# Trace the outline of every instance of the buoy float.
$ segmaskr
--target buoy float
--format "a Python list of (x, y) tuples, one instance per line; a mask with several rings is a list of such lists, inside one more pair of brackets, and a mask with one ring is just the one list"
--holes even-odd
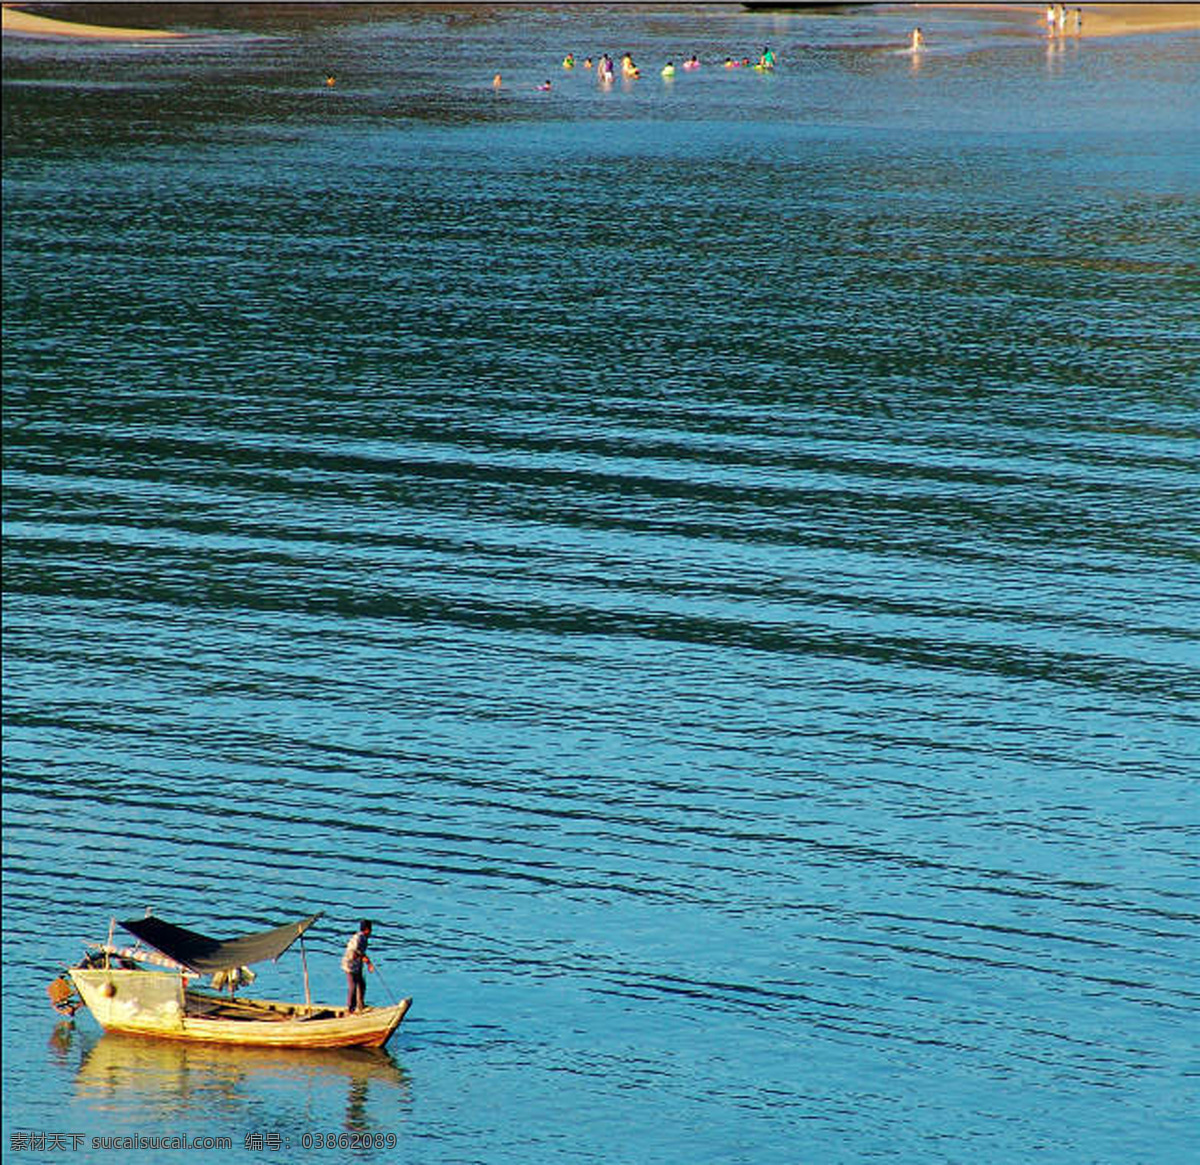
[(47, 989), (51, 1004), (58, 1013), (71, 1017), (82, 1005), (82, 1000), (75, 996), (73, 985), (64, 978), (60, 977), (48, 984)]

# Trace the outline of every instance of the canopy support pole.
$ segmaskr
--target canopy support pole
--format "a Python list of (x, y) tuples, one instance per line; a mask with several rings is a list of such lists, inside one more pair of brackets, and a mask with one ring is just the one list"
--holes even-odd
[(311, 1015), (312, 1009), (309, 978), (303, 934), (301, 934), (299, 938), (303, 972), (306, 1008)]

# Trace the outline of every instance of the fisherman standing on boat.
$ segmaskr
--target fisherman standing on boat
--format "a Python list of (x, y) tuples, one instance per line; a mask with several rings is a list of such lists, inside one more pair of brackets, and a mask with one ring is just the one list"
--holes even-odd
[(363, 964), (372, 972), (376, 971), (366, 951), (368, 942), (372, 932), (372, 921), (362, 920), (359, 929), (348, 941), (341, 964), (342, 968), (347, 973), (348, 989), (347, 1011), (365, 1010), (365, 982), (363, 974)]

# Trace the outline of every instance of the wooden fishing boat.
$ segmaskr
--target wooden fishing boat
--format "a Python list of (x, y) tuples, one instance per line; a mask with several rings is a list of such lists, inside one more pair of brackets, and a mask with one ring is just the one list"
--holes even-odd
[[(309, 1048), (384, 1047), (411, 1005), (411, 998), (386, 1007), (368, 1007), (351, 1013), (342, 1007), (311, 1003), (305, 963), (305, 1003), (239, 997), (235, 993), (237, 980), (253, 979), (250, 964), (280, 957), (321, 915), (231, 940), (215, 940), (152, 917), (119, 924), (140, 941), (136, 947), (117, 947), (111, 942), (96, 945), (79, 965), (69, 969), (70, 983), (61, 978), (49, 986), (50, 999), (58, 1011), (68, 1015), (84, 1005), (106, 1031), (176, 1040), (270, 1048)], [(195, 982), (206, 974), (229, 987), (228, 994)]]

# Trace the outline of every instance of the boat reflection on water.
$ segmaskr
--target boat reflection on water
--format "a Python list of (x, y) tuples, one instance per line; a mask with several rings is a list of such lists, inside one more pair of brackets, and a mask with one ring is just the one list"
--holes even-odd
[(76, 1028), (73, 1020), (68, 1019), (57, 1023), (52, 1031), (48, 1041), (48, 1046), (54, 1059), (61, 1063), (67, 1062), (74, 1044), (76, 1033)]
[(342, 1129), (351, 1132), (372, 1132), (373, 1124), (367, 1109), (368, 1098), (381, 1089), (390, 1094), (389, 1107), (408, 1105), (410, 1078), (385, 1049), (358, 1048), (312, 1050), (248, 1048), (226, 1045), (210, 1045), (105, 1033), (84, 1053), (76, 1077), (76, 1099), (95, 1109), (121, 1111), (127, 1116), (137, 1109), (160, 1116), (210, 1110), (213, 1105), (252, 1103), (266, 1092), (284, 1091), (318, 1096), (333, 1111), (343, 1086), (346, 1099)]

